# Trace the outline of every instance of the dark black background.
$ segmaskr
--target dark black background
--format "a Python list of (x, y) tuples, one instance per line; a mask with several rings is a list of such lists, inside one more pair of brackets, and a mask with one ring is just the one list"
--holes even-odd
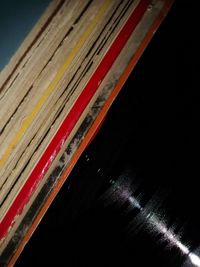
[(197, 77), (198, 61), (198, 50), (197, 39), (198, 31), (195, 1), (176, 1), (168, 16), (159, 29), (132, 73), (110, 111), (98, 135), (82, 156), (69, 178), (61, 190), (18, 260), (16, 266), (143, 266), (181, 266), (182, 257), (177, 256), (170, 264), (170, 257), (174, 256), (154, 244), (144, 235), (133, 237), (127, 242), (123, 242), (128, 238), (124, 227), (128, 222), (128, 218), (122, 219), (116, 211), (104, 209), (104, 203), (96, 200), (105, 192), (111, 181), (116, 179), (128, 166), (136, 176), (141, 177), (150, 183), (174, 192), (170, 202), (172, 213), (167, 214), (173, 221), (176, 211), (184, 226), (189, 217), (190, 221), (185, 231), (184, 239), (190, 243), (192, 248), (196, 247), (200, 241), (198, 216), (199, 188), (198, 184), (199, 174), (199, 97)]

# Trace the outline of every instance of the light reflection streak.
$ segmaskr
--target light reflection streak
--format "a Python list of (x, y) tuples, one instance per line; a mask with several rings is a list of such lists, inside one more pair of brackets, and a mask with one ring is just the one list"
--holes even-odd
[[(150, 223), (153, 227), (155, 230), (164, 235), (164, 236), (170, 243), (170, 244), (175, 246), (179, 248), (183, 254), (187, 256), (189, 259), (192, 265), (192, 266), (190, 264), (190, 267), (195, 266), (196, 267), (200, 267), (200, 257), (194, 253), (189, 251), (188, 247), (182, 243), (174, 233), (166, 227), (166, 225), (162, 222), (160, 220), (155, 214), (153, 214), (147, 217), (148, 223)], [(132, 205), (134, 209), (135, 207), (141, 210), (141, 212), (144, 208), (142, 207), (137, 199), (127, 194), (128, 200), (131, 205)]]

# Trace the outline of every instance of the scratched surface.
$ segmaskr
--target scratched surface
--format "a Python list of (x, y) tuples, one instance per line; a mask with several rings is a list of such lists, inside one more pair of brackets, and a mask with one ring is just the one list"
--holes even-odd
[[(17, 243), (21, 238), (20, 234), (21, 236), (21, 231), (25, 233), (27, 229), (25, 228), (29, 225), (28, 224), (24, 224), (24, 226), (23, 224), (21, 230), (18, 231), (20, 232), (16, 232), (16, 235), (14, 235), (12, 240), (14, 243), (13, 242), (14, 247), (10, 249), (14, 250), (15, 248), (15, 241), (18, 239)], [(59, 163), (60, 166), (57, 167), (61, 167), (60, 171), (59, 169), (55, 169), (55, 172), (59, 171), (58, 172), (62, 171), (63, 165), (62, 167), (63, 158), (61, 161), (61, 164)], [(67, 149), (67, 154), (68, 152), (70, 153), (72, 146), (74, 150), (74, 144), (73, 142), (71, 147), (71, 144)], [(34, 217), (34, 215), (30, 215), (33, 216), (33, 217), (31, 217), (29, 222), (31, 222), (31, 220), (35, 218)], [(77, 140), (75, 137), (75, 149), (78, 143), (76, 143), (76, 139)], [(80, 142), (81, 136), (81, 134), (79, 138), (78, 136), (78, 142)], [(55, 177), (60, 175), (56, 174), (55, 174), (53, 178), (57, 178)], [(65, 165), (67, 161), (68, 163), (68, 159), (66, 162), (66, 157), (64, 159), (65, 163)], [(163, 7), (162, 6), (162, 4), (158, 9), (159, 12), (159, 8)], [(142, 38), (140, 34), (139, 33), (140, 38)], [(5, 256), (8, 257), (9, 257), (9, 255)], [(88, 118), (90, 119), (90, 115)], [(117, 81), (116, 79), (115, 84)], [(40, 201), (39, 206), (41, 203)], [(162, 2), (161, 0), (160, 4)], [(117, 78), (117, 77), (118, 76), (114, 77)], [(88, 122), (89, 124), (91, 123), (89, 122)], [(149, 9), (150, 10), (153, 8)], [(47, 193), (46, 196), (47, 198)], [(145, 2), (144, 0), (143, 2)], [(150, 13), (151, 15), (151, 12)], [(141, 39), (140, 40), (141, 42)], [(118, 74), (119, 76), (119, 73)], [(65, 154), (64, 155), (65, 157)], [(36, 213), (35, 214), (36, 216)], [(12, 247), (12, 244), (11, 245)], [(9, 254), (9, 251), (8, 252)]]
[[(185, 19), (188, 13), (194, 14), (192, 9), (186, 3), (184, 11), (183, 1), (178, 1), (180, 9), (173, 8), (166, 20), (157, 33), (133, 72), (129, 80), (111, 109), (100, 133), (82, 157), (55, 201), (48, 211), (35, 234), (28, 244), (20, 258), (17, 267), (26, 266), (49, 265), (62, 266), (64, 261), (69, 266), (133, 266), (176, 267), (185, 266), (195, 267), (199, 266), (199, 253), (196, 249), (199, 245), (199, 189), (198, 182), (200, 174), (199, 167), (200, 131), (198, 123), (199, 117), (197, 110), (199, 106), (197, 97), (199, 88), (191, 83), (194, 79), (194, 74), (198, 69), (198, 58), (192, 56), (198, 51), (198, 47), (190, 54), (197, 37), (191, 41), (191, 34), (185, 34), (186, 26), (194, 26), (192, 20), (188, 23)], [(170, 213), (160, 214), (160, 224), (154, 219), (151, 230), (139, 231), (139, 236), (133, 236), (127, 244), (122, 243), (120, 237), (125, 237), (125, 227), (129, 222), (133, 227), (134, 206), (134, 199), (141, 203), (145, 192), (149, 192), (150, 187), (143, 187), (145, 181), (162, 187), (175, 185), (175, 193), (173, 199), (167, 201)], [(110, 202), (111, 206), (105, 209), (105, 202), (96, 203), (96, 198), (104, 191), (105, 185), (110, 186), (127, 165), (136, 175), (140, 174), (143, 182), (140, 190), (131, 191), (132, 197), (119, 209), (119, 203)], [(177, 238), (177, 234), (173, 235), (164, 227), (171, 217), (170, 226), (175, 226), (176, 234), (178, 229), (182, 229), (182, 235)], [(188, 232), (188, 224), (184, 225), (184, 218), (188, 218), (193, 211), (192, 226)], [(193, 250), (189, 257), (179, 250), (187, 252), (192, 245)], [(181, 212), (183, 216), (178, 228), (177, 220)], [(130, 195), (130, 190), (128, 194), (124, 195), (124, 202)], [(181, 265), (185, 257), (187, 258), (186, 265)], [(112, 195), (107, 193), (108, 199), (112, 200)], [(196, 264), (192, 264), (191, 259), (196, 260)], [(51, 233), (51, 242), (49, 242), (49, 233)], [(175, 249), (174, 244), (180, 246)], [(162, 241), (156, 243), (156, 239)]]

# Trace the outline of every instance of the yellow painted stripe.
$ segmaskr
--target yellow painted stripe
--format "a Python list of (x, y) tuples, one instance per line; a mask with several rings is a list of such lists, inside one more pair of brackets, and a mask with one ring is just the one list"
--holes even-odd
[(45, 102), (51, 94), (63, 76), (66, 70), (67, 70), (79, 51), (90, 35), (95, 27), (96, 27), (98, 23), (105, 13), (106, 10), (108, 9), (112, 2), (112, 0), (105, 0), (95, 17), (84, 32), (76, 45), (73, 49), (64, 63), (60, 68), (55, 77), (46, 89), (41, 97), (32, 111), (24, 120), (20, 128), (0, 159), (0, 167), (2, 167), (3, 166), (10, 155), (12, 151), (22, 138), (24, 134), (38, 114)]

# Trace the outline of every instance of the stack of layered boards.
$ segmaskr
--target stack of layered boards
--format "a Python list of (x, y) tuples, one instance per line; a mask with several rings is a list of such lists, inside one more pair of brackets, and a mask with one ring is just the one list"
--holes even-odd
[(89, 1), (67, 0), (56, 0), (51, 3), (43, 15), (21, 45), (16, 53), (0, 74), (0, 256), (1, 266), (12, 266), (17, 258), (53, 199), (68, 176), (71, 170), (99, 127), (110, 106), (156, 30), (169, 9), (172, 1), (160, 0), (134, 0), (94, 0)]

